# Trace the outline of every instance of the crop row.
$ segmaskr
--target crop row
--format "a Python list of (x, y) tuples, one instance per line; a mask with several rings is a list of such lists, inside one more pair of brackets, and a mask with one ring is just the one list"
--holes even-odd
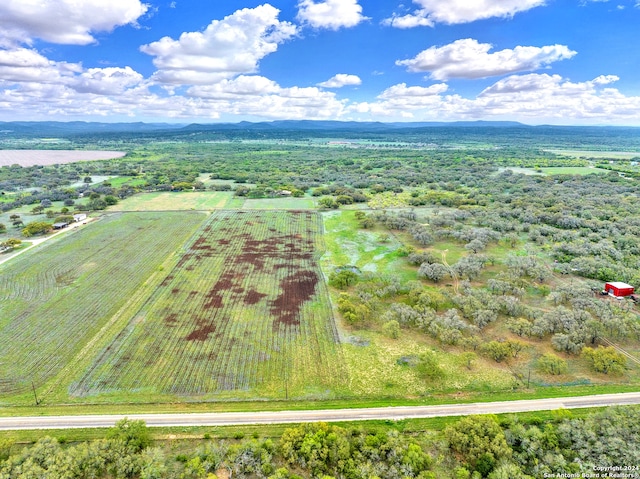
[(310, 212), (238, 211), (220, 211), (212, 215), (193, 239), (178, 263), (134, 317), (129, 327), (109, 348), (105, 349), (92, 366), (76, 385), (73, 393), (83, 395), (122, 390), (140, 390), (189, 395), (283, 387), (283, 378), (296, 376), (296, 370), (305, 372), (307, 383), (329, 383), (339, 376), (340, 351), (327, 290), (317, 263), (317, 256), (322, 247), (322, 225), (318, 215)]
[(0, 393), (15, 393), (30, 387), (32, 380), (37, 387), (57, 373), (128, 299), (134, 292), (189, 235), (204, 220), (201, 214), (148, 214), (115, 214), (65, 237), (24, 255), (2, 266), (0, 297), (0, 356)]

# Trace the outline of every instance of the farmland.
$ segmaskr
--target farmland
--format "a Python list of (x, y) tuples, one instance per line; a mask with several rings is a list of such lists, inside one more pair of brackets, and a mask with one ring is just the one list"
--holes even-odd
[[(632, 387), (640, 381), (640, 372), (631, 358), (639, 353), (638, 307), (627, 301), (610, 301), (593, 294), (605, 280), (615, 279), (638, 285), (638, 186), (604, 168), (631, 168), (630, 162), (603, 163), (501, 144), (489, 134), (471, 147), (456, 139), (454, 148), (319, 148), (313, 144), (169, 142), (136, 143), (122, 160), (27, 168), (0, 168), (4, 196), (1, 240), (22, 236), (11, 215), (19, 215), (24, 223), (53, 220), (65, 208), (86, 211), (99, 220), (82, 228), (97, 235), (91, 246), (76, 242), (85, 232), (63, 234), (2, 266), (2, 296), (3, 340), (8, 341), (23, 328), (37, 329), (36, 308), (50, 337), (71, 338), (58, 355), (45, 337), (13, 345), (2, 361), (6, 404), (31, 404), (29, 373), (44, 363), (53, 370), (33, 379), (49, 404), (101, 404), (281, 399), (404, 400), (459, 393), (468, 396), (530, 391), (544, 396), (544, 388), (577, 385)], [(69, 271), (87, 257), (108, 255), (111, 275), (73, 274), (64, 299), (49, 298), (56, 290), (44, 285), (43, 301), (14, 300), (58, 267), (63, 247), (79, 251), (62, 257)], [(631, 356), (615, 374), (596, 371), (581, 350), (603, 345), (606, 338)], [(155, 259), (125, 286), (116, 287), (120, 273), (149, 254)], [(107, 300), (114, 308), (87, 318), (85, 297), (91, 306)], [(343, 271), (357, 275), (345, 286), (323, 280)], [(544, 356), (562, 365), (561, 374), (549, 373), (538, 362)], [(119, 230), (132, 237), (127, 245), (108, 239)], [(128, 232), (125, 217), (139, 222), (142, 229)], [(295, 191), (295, 197), (276, 197), (279, 190)], [(13, 366), (6, 357), (29, 357)], [(119, 149), (118, 143), (105, 142), (104, 149)], [(88, 290), (100, 287), (106, 299)], [(165, 245), (155, 255), (156, 241)], [(105, 226), (118, 219), (110, 233)], [(37, 359), (47, 353), (56, 360)]]
[(11, 261), (1, 266), (0, 283), (0, 366), (0, 394), (19, 393), (34, 385), (38, 387), (61, 371), (101, 328), (118, 312), (154, 272), (193, 232), (205, 218), (201, 213), (166, 214), (113, 214), (105, 216), (95, 224), (62, 238), (56, 238), (23, 255), (19, 261)]
[(90, 161), (116, 159), (124, 157), (127, 153), (116, 151), (50, 150), (0, 150), (0, 166), (8, 166), (16, 164), (24, 167), (38, 165), (49, 165), (71, 163), (81, 161)]
[(223, 208), (229, 201), (232, 197), (232, 193), (224, 192), (186, 192), (182, 193), (166, 192), (155, 192), (153, 193), (144, 193), (128, 198), (109, 208), (110, 210), (119, 211), (160, 211), (183, 210), (209, 210)]
[(70, 389), (73, 395), (85, 396), (122, 391), (192, 395), (240, 396), (259, 393), (262, 397), (303, 396), (336, 383), (343, 378), (341, 355), (328, 294), (316, 259), (323, 249), (322, 224), (318, 213), (295, 211), (280, 212), (232, 211), (216, 211), (187, 244), (180, 259), (141, 308), (133, 313), (129, 324), (100, 355), (79, 381)]

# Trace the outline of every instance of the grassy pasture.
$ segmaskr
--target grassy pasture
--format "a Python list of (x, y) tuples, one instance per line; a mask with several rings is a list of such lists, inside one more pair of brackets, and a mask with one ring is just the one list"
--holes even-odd
[(192, 237), (179, 261), (141, 308), (132, 314), (130, 323), (97, 358), (93, 364), (72, 388), (72, 395), (89, 396), (104, 393), (141, 392), (145, 394), (170, 394), (221, 397), (316, 397), (341, 379), (341, 355), (327, 290), (317, 263), (317, 256), (323, 250), (322, 224), (318, 213), (297, 211), (281, 212), (219, 211), (213, 214), (197, 234)]
[(600, 174), (607, 174), (608, 170), (590, 167), (546, 167), (540, 169), (544, 175), (558, 175), (562, 174), (571, 175), (577, 175)]
[(38, 387), (64, 368), (86, 344), (175, 249), (186, 240), (204, 219), (202, 214), (135, 214), (112, 214), (72, 234), (53, 239), (16, 259), (0, 266), (0, 345), (0, 394), (14, 394), (30, 389), (32, 381)]
[(112, 211), (165, 211), (188, 210), (211, 210), (223, 208), (232, 197), (233, 193), (229, 192), (197, 192), (165, 192), (143, 193), (132, 196), (121, 201), (108, 209)]
[(394, 236), (389, 234), (386, 230), (380, 229), (364, 230), (358, 229), (358, 223), (354, 215), (355, 211), (333, 211), (323, 213), (326, 234), (325, 239), (328, 248), (322, 259), (322, 266), (326, 273), (330, 274), (335, 267), (350, 265), (358, 267), (360, 270), (378, 273), (399, 275), (405, 280), (413, 280), (417, 279), (416, 269), (408, 265), (405, 259), (400, 257), (396, 252), (403, 244)]
[[(138, 186), (144, 185), (147, 181), (142, 178), (138, 178), (129, 176), (123, 176), (119, 177), (112, 177), (107, 180), (111, 185), (111, 186), (115, 188), (119, 188), (125, 185), (133, 187)], [(94, 179), (94, 183), (98, 181)]]

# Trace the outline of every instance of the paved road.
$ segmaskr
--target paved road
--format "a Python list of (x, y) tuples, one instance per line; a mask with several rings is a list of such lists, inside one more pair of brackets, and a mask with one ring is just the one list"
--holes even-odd
[(187, 426), (221, 426), (313, 422), (351, 421), (368, 420), (418, 418), (496, 413), (509, 413), (533, 411), (595, 407), (617, 405), (640, 404), (640, 392), (546, 399), (429, 406), (383, 407), (375, 408), (262, 412), (216, 413), (150, 414), (121, 415), (26, 417), (10, 417), (0, 418), (0, 430), (98, 428), (114, 426), (115, 422), (125, 417), (144, 420), (150, 427)]

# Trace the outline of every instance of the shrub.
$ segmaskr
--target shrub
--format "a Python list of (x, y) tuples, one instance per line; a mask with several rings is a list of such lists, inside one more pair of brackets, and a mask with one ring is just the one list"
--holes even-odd
[(445, 377), (445, 372), (440, 365), (437, 357), (435, 353), (431, 352), (427, 352), (419, 356), (416, 368), (418, 372), (423, 378), (432, 379), (439, 379)]
[(559, 357), (551, 353), (546, 353), (538, 359), (536, 365), (539, 370), (547, 374), (555, 375), (559, 375), (567, 373), (568, 367), (566, 361)]
[(352, 271), (348, 270), (341, 270), (343, 271), (331, 273), (329, 279), (329, 283), (331, 286), (341, 290), (353, 285), (358, 281), (358, 275)]
[(400, 331), (400, 326), (397, 320), (391, 320), (386, 322), (383, 326), (383, 333), (387, 336), (393, 339), (398, 339)]
[(626, 357), (617, 351), (612, 347), (606, 347), (599, 346), (597, 349), (586, 347), (582, 350), (582, 355), (590, 364), (595, 371), (607, 374), (618, 375), (623, 374), (626, 364)]

